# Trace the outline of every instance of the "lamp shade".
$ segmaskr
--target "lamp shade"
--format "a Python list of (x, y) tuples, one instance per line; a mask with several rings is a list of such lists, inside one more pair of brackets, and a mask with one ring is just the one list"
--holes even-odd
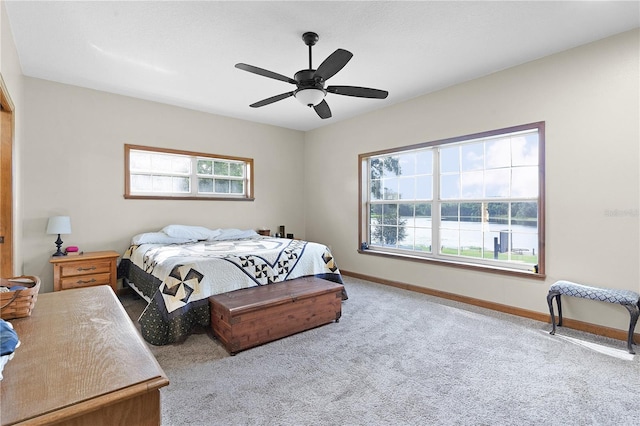
[(66, 216), (54, 216), (49, 218), (46, 231), (47, 234), (71, 234), (70, 217)]
[(314, 106), (319, 104), (323, 99), (326, 93), (322, 90), (313, 88), (308, 88), (310, 89), (305, 89), (296, 91), (295, 94), (296, 99), (301, 103), (306, 106)]

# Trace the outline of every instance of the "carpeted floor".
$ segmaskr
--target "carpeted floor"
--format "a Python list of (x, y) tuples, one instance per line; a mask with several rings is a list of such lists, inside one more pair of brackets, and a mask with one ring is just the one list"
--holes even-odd
[[(162, 425), (543, 425), (637, 425), (640, 408), (640, 355), (632, 356), (626, 353), (626, 343), (560, 328), (556, 336), (548, 335), (551, 325), (344, 276), (350, 299), (343, 303), (343, 314), (339, 323), (333, 323), (230, 356), (208, 333), (194, 334), (181, 344), (150, 348), (171, 382), (161, 391)], [(144, 301), (123, 295), (121, 301), (134, 320), (144, 308)]]

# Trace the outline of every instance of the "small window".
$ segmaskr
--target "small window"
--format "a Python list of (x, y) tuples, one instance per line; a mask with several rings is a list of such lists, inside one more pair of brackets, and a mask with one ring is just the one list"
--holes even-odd
[(360, 155), (361, 178), (360, 209), (360, 247), (365, 247), (364, 253), (410, 258), (414, 260), (436, 261), (451, 264), (540, 274), (544, 273), (544, 122), (466, 136)]
[(253, 200), (253, 159), (157, 148), (125, 144), (125, 198), (132, 199), (158, 198), (171, 199), (196, 199)]

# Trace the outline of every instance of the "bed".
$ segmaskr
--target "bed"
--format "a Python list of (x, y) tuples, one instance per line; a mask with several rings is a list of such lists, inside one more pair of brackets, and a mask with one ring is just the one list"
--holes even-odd
[[(148, 302), (139, 320), (142, 335), (147, 342), (156, 345), (164, 345), (181, 341), (199, 327), (208, 327), (210, 323), (209, 296), (251, 287), (271, 284), (306, 276), (314, 276), (342, 284), (342, 277), (329, 248), (324, 245), (312, 242), (263, 236), (251, 230), (223, 229), (212, 230), (202, 227), (171, 225), (158, 232), (145, 233), (134, 236), (118, 267), (118, 277), (127, 285)], [(341, 298), (348, 299), (345, 289)]]

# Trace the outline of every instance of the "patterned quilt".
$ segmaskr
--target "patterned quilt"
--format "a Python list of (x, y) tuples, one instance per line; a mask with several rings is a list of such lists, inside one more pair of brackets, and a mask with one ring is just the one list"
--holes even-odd
[[(150, 344), (163, 345), (183, 340), (198, 326), (208, 327), (210, 323), (208, 296), (260, 285), (266, 285), (305, 276), (315, 276), (342, 284), (342, 279), (334, 259), (327, 247), (317, 243), (279, 238), (257, 236), (247, 239), (163, 245), (153, 244), (132, 245), (125, 253), (119, 266), (119, 276), (146, 299), (149, 304), (139, 318), (142, 335)], [(348, 298), (345, 291), (342, 299)]]

